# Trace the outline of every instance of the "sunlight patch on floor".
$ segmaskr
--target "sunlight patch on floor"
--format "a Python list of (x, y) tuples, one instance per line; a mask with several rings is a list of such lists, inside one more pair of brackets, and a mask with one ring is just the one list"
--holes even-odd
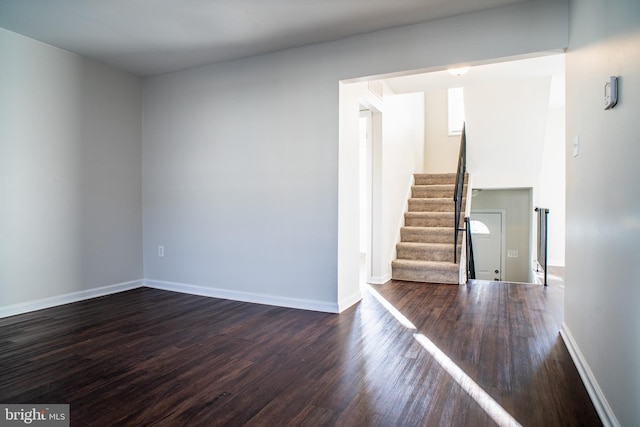
[(516, 426), (522, 426), (515, 419), (473, 380), (456, 364), (430, 340), (424, 335), (420, 333), (415, 333), (414, 337), (434, 358), (441, 366), (478, 404), (500, 427)]
[(375, 290), (373, 288), (371, 285), (365, 284), (364, 286), (366, 290), (374, 296), (383, 307), (399, 321), (402, 325), (408, 329), (416, 330), (417, 329), (415, 325), (398, 310), (387, 300)]
[[(415, 332), (413, 336), (416, 340), (438, 363), (467, 393), (500, 427), (513, 427), (522, 425), (514, 418), (498, 403), (487, 393), (425, 335), (419, 332)], [(370, 285), (365, 285), (364, 288), (391, 314), (406, 328), (412, 330), (417, 331), (416, 326)]]

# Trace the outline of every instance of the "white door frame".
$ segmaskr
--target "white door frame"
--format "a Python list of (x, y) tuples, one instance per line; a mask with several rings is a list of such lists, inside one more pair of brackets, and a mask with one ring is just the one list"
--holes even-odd
[(381, 235), (382, 207), (381, 197), (382, 179), (382, 112), (362, 98), (360, 104), (360, 114), (366, 112), (370, 115), (369, 126), (370, 135), (368, 136), (366, 157), (367, 167), (365, 188), (367, 192), (367, 228), (368, 232), (366, 258), (366, 283), (379, 284), (384, 283), (389, 279), (383, 276), (382, 255), (382, 239)]
[[(372, 256), (373, 248), (372, 229), (373, 231), (372, 222), (373, 174), (372, 138), (373, 130), (373, 111), (368, 107), (361, 105), (360, 115), (360, 119), (367, 118), (367, 125), (366, 146), (364, 155), (361, 155), (359, 159), (360, 169), (364, 168), (364, 182), (360, 181), (360, 199), (364, 198), (364, 207), (361, 201), (360, 210), (360, 239), (366, 238), (365, 249), (365, 281), (370, 283), (372, 275)], [(366, 234), (362, 237), (363, 229)], [(363, 179), (361, 174), (359, 179)]]

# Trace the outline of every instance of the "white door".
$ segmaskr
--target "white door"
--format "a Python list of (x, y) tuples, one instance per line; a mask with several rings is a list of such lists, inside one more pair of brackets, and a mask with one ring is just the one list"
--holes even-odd
[(476, 278), (482, 280), (498, 281), (502, 280), (503, 275), (502, 268), (502, 219), (503, 214), (501, 212), (481, 213), (471, 213), (471, 232), (476, 273)]

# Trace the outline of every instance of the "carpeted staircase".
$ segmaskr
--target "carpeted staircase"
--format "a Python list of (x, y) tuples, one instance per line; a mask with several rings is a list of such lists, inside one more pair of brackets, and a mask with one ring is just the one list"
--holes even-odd
[[(453, 201), (456, 174), (415, 174), (411, 197), (408, 202), (408, 210), (405, 214), (405, 226), (401, 228), (401, 242), (396, 245), (397, 259), (392, 262), (392, 279), (397, 280), (436, 283), (458, 284), (460, 275), (460, 251), (464, 233), (458, 235), (458, 263), (454, 265), (454, 226), (455, 206)], [(464, 214), (468, 175), (465, 180), (460, 228), (464, 227)]]

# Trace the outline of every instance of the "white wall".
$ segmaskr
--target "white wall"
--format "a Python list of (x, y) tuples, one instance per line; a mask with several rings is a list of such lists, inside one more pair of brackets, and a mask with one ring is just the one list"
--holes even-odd
[[(545, 139), (542, 156), (542, 160), (538, 186), (534, 188), (534, 207), (549, 208), (548, 223), (548, 265), (565, 266), (565, 220), (566, 202), (565, 189), (566, 185), (565, 180), (566, 171), (565, 162), (565, 107), (551, 107), (547, 114)], [(533, 258), (536, 258), (535, 240), (537, 225), (534, 225), (534, 247)]]
[[(468, 171), (473, 177), (475, 188), (533, 188), (533, 205), (549, 209), (548, 238), (548, 265), (564, 265), (565, 226), (564, 158), (564, 108), (555, 99), (558, 89), (551, 86), (557, 84), (551, 76), (517, 79), (498, 83), (465, 87), (465, 107), (467, 118)], [(532, 207), (532, 224), (528, 227), (531, 231), (530, 248), (526, 251), (528, 258), (523, 260), (524, 252), (520, 251), (519, 259), (507, 259), (508, 262), (516, 262), (522, 267), (531, 268), (532, 260), (537, 259), (537, 225)], [(517, 281), (533, 281), (533, 276), (527, 279), (527, 273), (518, 267)]]
[(474, 184), (477, 188), (534, 187), (539, 181), (549, 102), (550, 77), (536, 77), (518, 81), (519, 80), (465, 87), (464, 93), (467, 136), (467, 169), (474, 178)]
[[(322, 112), (338, 105), (338, 81), (308, 81), (318, 63), (309, 52), (301, 51), (293, 62), (287, 53), (261, 57), (152, 78), (145, 81), (144, 137), (143, 142), (145, 275), (148, 279), (236, 292), (229, 297), (279, 298), (272, 303), (332, 310), (336, 301), (335, 271), (336, 257), (329, 249), (336, 246), (336, 216), (335, 181), (326, 178), (337, 173), (336, 131), (338, 115), (328, 116)], [(157, 257), (157, 245), (165, 245), (165, 257)]]
[[(534, 1), (428, 23), (392, 29), (327, 43), (145, 79), (143, 150), (145, 276), (158, 282), (196, 285), (201, 289), (224, 292), (225, 296), (336, 311), (351, 302), (340, 303), (348, 294), (339, 293), (338, 288), (350, 288), (359, 277), (351, 256), (358, 260), (358, 238), (344, 233), (350, 224), (358, 224), (358, 198), (346, 197), (357, 188), (357, 174), (342, 173), (357, 166), (340, 157), (343, 153), (338, 134), (338, 82), (345, 79), (487, 59), (562, 48), (567, 44), (567, 3), (563, 1)], [(165, 258), (157, 257), (157, 245), (165, 245)]]
[[(383, 283), (391, 279), (391, 262), (395, 257), (395, 246), (399, 239), (400, 228), (403, 224), (414, 173), (420, 173), (423, 169), (424, 145), (424, 101), (421, 93), (395, 95), (386, 85), (383, 99), (379, 98), (370, 91), (366, 82), (340, 84), (340, 120), (341, 160), (350, 159), (342, 163), (346, 166), (341, 172), (341, 178), (353, 182), (353, 175), (359, 172), (357, 153), (357, 141), (358, 111), (365, 106), (373, 111), (374, 123), (377, 117), (381, 124), (374, 132), (373, 139), (371, 172), (372, 178), (372, 193), (368, 200), (371, 211), (371, 246), (368, 250), (370, 257), (367, 267), (369, 271), (367, 277), (370, 283)], [(340, 234), (354, 243), (353, 237), (359, 233), (361, 217), (352, 216), (353, 222)], [(347, 201), (360, 197), (361, 186), (357, 186), (342, 194)], [(359, 285), (357, 281), (350, 281), (350, 296), (359, 295)], [(349, 267), (358, 268), (355, 258), (357, 254), (351, 246), (350, 256), (352, 260)]]
[(423, 172), (424, 166), (424, 96), (420, 93), (389, 96), (385, 101), (385, 110), (383, 116), (382, 171), (381, 205), (382, 209), (382, 251), (380, 276), (386, 281), (391, 279), (391, 263), (396, 257), (395, 247), (400, 240), (400, 229), (404, 224), (404, 215), (408, 207), (408, 199), (411, 195), (411, 186), (413, 182), (413, 174)]
[[(521, 77), (516, 74), (503, 75), (501, 83), (486, 82), (474, 75), (480, 67), (474, 67), (468, 76), (477, 80), (461, 80), (460, 84), (465, 87), (466, 111), (468, 126), (467, 139), (469, 160), (468, 169), (472, 175), (474, 188), (533, 188), (534, 205), (549, 208), (549, 264), (564, 266), (565, 222), (565, 167), (564, 163), (565, 135), (564, 76), (557, 75), (541, 77)], [(433, 89), (425, 92), (426, 108), (425, 169), (432, 173), (456, 171), (460, 137), (447, 137), (447, 89)], [(564, 55), (553, 55), (554, 64), (564, 64)], [(521, 260), (527, 266), (531, 260)], [(500, 76), (500, 72), (494, 69), (495, 75)], [(530, 60), (502, 64), (526, 62)]]
[(458, 159), (461, 139), (461, 135), (451, 136), (448, 135), (448, 89), (437, 89), (424, 92), (425, 100), (425, 154), (424, 158), (425, 168), (424, 173), (455, 173), (457, 169)]
[(0, 308), (142, 279), (141, 214), (141, 84), (138, 78), (0, 28), (0, 177)]
[[(567, 78), (567, 150), (566, 275), (564, 336), (583, 362), (581, 368), (593, 393), (603, 398), (601, 412), (609, 405), (612, 412), (605, 417), (605, 422), (627, 426), (637, 425), (640, 418), (640, 313), (637, 306), (640, 299), (637, 270), (640, 236), (640, 200), (637, 195), (637, 184), (640, 180), (638, 127), (640, 91), (640, 3), (635, 0), (593, 0), (589, 1), (572, 1), (570, 7), (570, 44), (566, 58)], [(618, 106), (611, 110), (603, 110), (604, 84), (611, 75), (620, 76), (620, 94)], [(575, 136), (580, 136), (580, 151), (578, 157), (572, 157), (571, 144)]]
[[(383, 109), (383, 101), (368, 90), (366, 82), (347, 84), (339, 83), (339, 139), (350, 142), (339, 145), (339, 178), (350, 184), (340, 195), (339, 204), (349, 203), (353, 208), (347, 221), (338, 222), (338, 245), (347, 255), (348, 260), (341, 272), (347, 277), (357, 279), (345, 281), (345, 286), (337, 287), (337, 299), (342, 307), (336, 307), (338, 312), (361, 299), (359, 282), (360, 268), (360, 250), (359, 245), (362, 215), (360, 211), (361, 184), (360, 179), (360, 152), (358, 147), (360, 110), (365, 107), (372, 112), (372, 146), (378, 147), (381, 145), (381, 116)], [(373, 192), (373, 188), (379, 188), (379, 182), (371, 183), (372, 190), (365, 203), (372, 205), (368, 214), (371, 230), (379, 228), (379, 196)], [(372, 265), (378, 265), (380, 240), (377, 234), (366, 237), (371, 247), (366, 262), (367, 276), (371, 275)], [(371, 148), (371, 168), (369, 172), (373, 182), (374, 168), (376, 179), (381, 175), (377, 172), (381, 169), (381, 160), (377, 149)], [(354, 204), (353, 198), (358, 198), (358, 204)]]

